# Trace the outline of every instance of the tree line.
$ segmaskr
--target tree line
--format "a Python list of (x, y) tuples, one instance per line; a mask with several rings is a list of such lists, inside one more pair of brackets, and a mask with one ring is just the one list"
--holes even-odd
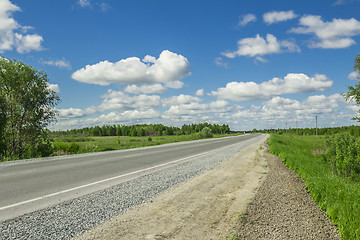
[(69, 136), (129, 136), (133, 137), (138, 136), (153, 136), (176, 135), (186, 135), (195, 134), (202, 131), (205, 128), (209, 128), (212, 134), (225, 134), (230, 133), (230, 127), (226, 124), (221, 125), (215, 124), (211, 124), (204, 122), (206, 123), (192, 124), (185, 124), (180, 128), (178, 127), (166, 126), (162, 124), (148, 124), (124, 125), (120, 125), (118, 124), (89, 127), (79, 129), (75, 129), (64, 131), (54, 131), (50, 132), (50, 136), (54, 137)]

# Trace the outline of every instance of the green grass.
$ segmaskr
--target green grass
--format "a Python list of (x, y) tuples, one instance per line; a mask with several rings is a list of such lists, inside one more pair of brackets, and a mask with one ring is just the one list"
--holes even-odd
[(340, 235), (345, 239), (360, 239), (360, 183), (351, 179), (333, 174), (332, 168), (328, 162), (324, 161), (322, 154), (327, 151), (326, 137), (304, 136), (282, 135), (272, 135), (268, 141), (270, 148), (270, 152), (281, 157), (287, 166), (298, 174), (304, 181), (309, 192), (321, 209), (325, 211), (332, 222), (338, 227)]
[[(176, 142), (189, 141), (198, 139), (198, 135), (175, 135), (171, 136), (158, 136), (144, 137), (114, 136), (92, 137), (83, 137), (79, 138), (73, 137), (57, 138), (53, 138), (54, 146), (58, 149), (63, 149), (63, 151), (57, 151), (57, 155), (69, 153), (84, 153), (117, 150), (150, 146), (159, 145), (163, 144)], [(214, 134), (213, 137), (217, 138), (221, 137), (234, 136), (229, 134)], [(71, 151), (72, 148), (78, 151)], [(77, 144), (79, 147), (77, 150)]]

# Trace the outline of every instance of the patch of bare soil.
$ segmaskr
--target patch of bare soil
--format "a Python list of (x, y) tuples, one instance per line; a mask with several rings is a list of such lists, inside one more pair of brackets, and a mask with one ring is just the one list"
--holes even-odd
[(320, 208), (306, 191), (304, 183), (297, 174), (285, 166), (282, 159), (269, 153), (266, 150), (265, 155), (268, 165), (268, 172), (266, 180), (264, 181), (249, 205), (246, 211), (240, 218), (238, 238), (241, 239), (325, 239), (340, 239), (337, 228), (331, 224), (330, 220), (326, 217), (326, 213), (320, 210)]
[(249, 199), (253, 197), (257, 189), (266, 175), (266, 160), (263, 158), (265, 149), (262, 142), (250, 146), (224, 162), (212, 170), (206, 172), (157, 196), (151, 200), (116, 217), (77, 238), (79, 239), (224, 239), (228, 234), (233, 232), (237, 226), (237, 220), (242, 212), (246, 209)]

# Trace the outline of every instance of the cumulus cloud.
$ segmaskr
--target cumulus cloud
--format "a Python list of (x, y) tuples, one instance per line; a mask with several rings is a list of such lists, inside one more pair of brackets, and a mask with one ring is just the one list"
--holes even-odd
[(99, 117), (87, 119), (86, 122), (89, 125), (94, 125), (103, 124), (101, 125), (109, 124), (113, 124), (121, 122), (128, 122), (128, 121), (148, 119), (158, 118), (160, 115), (158, 112), (153, 109), (148, 109), (150, 110), (143, 111), (135, 110), (131, 110), (125, 111), (121, 113), (112, 112), (108, 113), (110, 114), (102, 115)]
[[(120, 113), (112, 112), (95, 117), (84, 119), (74, 119), (57, 123), (56, 126), (57, 129), (65, 129), (63, 130), (74, 128), (79, 128), (97, 125), (106, 125), (124, 123), (129, 123), (131, 124), (139, 120), (150, 119), (154, 119), (160, 117), (160, 113), (152, 109), (144, 111), (134, 110), (128, 110)], [(78, 111), (80, 111), (79, 117), (81, 117), (81, 109), (68, 109), (64, 110), (60, 110), (60, 116), (62, 113), (63, 117), (62, 120), (70, 119), (65, 117), (67, 113), (73, 111), (67, 116), (75, 117), (70, 115), (72, 114), (76, 116)]]
[(258, 33), (255, 38), (245, 38), (238, 41), (238, 49), (235, 51), (224, 52), (221, 54), (229, 58), (234, 58), (238, 56), (242, 56), (257, 57), (266, 55), (271, 54), (276, 54), (286, 52), (300, 52), (300, 48), (293, 42), (288, 40), (278, 41), (276, 37), (271, 34), (267, 34), (266, 39), (262, 38)]
[(41, 35), (35, 34), (23, 34), (28, 30), (32, 29), (32, 27), (26, 26), (22, 26), (12, 17), (12, 13), (21, 10), (19, 7), (13, 4), (8, 0), (2, 0), (0, 4), (0, 53), (11, 50), (16, 49), (16, 51), (22, 54), (27, 53), (31, 51), (39, 51), (43, 49), (41, 45), (43, 39)]
[(331, 5), (335, 6), (349, 4), (355, 1), (353, 0), (337, 0)]
[(187, 101), (183, 103), (179, 102), (176, 104), (171, 105), (169, 109), (162, 114), (162, 118), (165, 119), (172, 119), (176, 121), (176, 119), (182, 118), (185, 116), (195, 116), (195, 115), (199, 118), (204, 115), (215, 113), (217, 114), (230, 112), (234, 108), (230, 106), (228, 102), (224, 100), (218, 100), (213, 102), (207, 103), (199, 103), (201, 102), (194, 100), (196, 101)]
[(200, 98), (189, 95), (180, 94), (179, 96), (174, 96), (167, 98), (163, 100), (163, 104), (166, 106), (181, 105), (185, 104), (198, 103), (202, 101)]
[(137, 109), (142, 111), (150, 108), (157, 107), (161, 106), (160, 96), (156, 95), (147, 95), (143, 94), (134, 96), (130, 96), (125, 93), (120, 91), (108, 90), (107, 93), (102, 96), (103, 102), (98, 106), (88, 108), (86, 111), (90, 113), (99, 112), (103, 112), (109, 110), (115, 110), (119, 111), (122, 110), (135, 110)]
[(257, 20), (256, 16), (253, 14), (247, 14), (242, 16), (241, 15), (239, 22), (238, 21), (238, 26), (241, 26), (242, 27), (246, 25), (251, 22), (253, 22)]
[(220, 66), (226, 69), (229, 68), (228, 63), (224, 62), (222, 57), (218, 57), (214, 59), (216, 60), (214, 61), (217, 66)]
[(121, 91), (115, 91), (110, 89), (100, 97), (103, 99), (101, 104), (89, 107), (85, 109), (72, 109), (74, 108), (66, 109), (59, 109), (60, 119), (67, 119), (71, 118), (89, 116), (89, 115), (102, 113), (108, 111), (114, 111), (112, 112), (121, 111), (121, 112), (128, 111), (132, 111), (137, 110), (143, 112), (153, 108), (162, 107), (160, 96), (156, 95), (149, 95), (143, 94), (131, 96)]
[(85, 8), (94, 9), (98, 10), (102, 12), (105, 12), (111, 9), (111, 6), (108, 4), (104, 2), (95, 2), (88, 0), (79, 0), (75, 3), (82, 8)]
[(330, 48), (334, 49), (339, 48), (346, 48), (356, 43), (352, 37), (360, 34), (360, 22), (354, 18), (348, 19), (338, 19), (334, 18), (332, 21), (326, 22), (322, 20), (321, 16), (308, 15), (301, 17), (299, 24), (302, 26), (296, 28), (292, 28), (290, 32), (298, 34), (312, 34), (316, 36), (317, 40), (315, 41), (310, 41), (308, 46), (311, 48)]
[(183, 82), (179, 80), (174, 80), (176, 81), (172, 81), (165, 83), (165, 86), (169, 88), (178, 89), (182, 88), (184, 85), (184, 83)]
[(53, 84), (47, 83), (49, 89), (57, 93), (61, 92), (60, 91), (60, 86), (59, 88), (58, 84)]
[(360, 76), (360, 74), (357, 72), (354, 71), (352, 72), (348, 75), (348, 79), (353, 80), (355, 80), (359, 78)]
[(91, 6), (91, 4), (89, 0), (78, 0), (77, 4), (78, 3), (81, 7), (87, 7)]
[(82, 109), (74, 108), (70, 108), (66, 109), (59, 109), (57, 110), (59, 114), (59, 118), (60, 120), (74, 118), (82, 117), (86, 114), (85, 113)]
[(275, 96), (286, 94), (302, 93), (306, 93), (318, 91), (324, 91), (332, 86), (333, 82), (324, 75), (317, 74), (313, 77), (310, 77), (304, 74), (300, 73), (300, 74), (291, 73), (282, 78), (274, 78), (266, 82), (260, 84), (253, 82), (231, 82), (227, 84), (225, 88), (220, 88), (216, 91), (212, 91), (211, 95), (216, 96), (221, 99), (227, 99), (237, 101), (249, 101), (253, 100), (266, 99)]
[(190, 65), (188, 61), (184, 56), (165, 50), (160, 55), (158, 59), (151, 58), (151, 56), (146, 56), (142, 62), (139, 58), (135, 57), (126, 58), (114, 63), (107, 61), (103, 61), (93, 65), (88, 65), (83, 68), (78, 70), (72, 74), (72, 78), (81, 82), (101, 85), (106, 86), (112, 83), (131, 83), (135, 84), (144, 83), (164, 83), (175, 82), (191, 74), (190, 69)]
[(198, 90), (197, 90), (195, 94), (196, 96), (200, 97), (204, 96), (204, 89), (200, 89)]
[[(342, 111), (344, 102), (343, 97), (339, 94), (334, 94), (329, 96), (319, 95), (310, 96), (302, 101), (276, 96), (262, 103), (262, 107), (253, 105), (246, 109), (242, 109), (227, 116), (227, 119), (241, 119), (242, 123), (248, 122), (253, 127), (255, 125), (250, 123), (256, 122), (270, 126), (270, 128), (285, 128), (285, 123), (300, 121), (305, 122), (308, 127), (309, 119), (313, 119), (315, 115), (319, 115), (327, 121), (338, 121), (338, 125), (344, 119), (339, 119), (339, 115), (346, 115)], [(328, 126), (331, 123), (327, 122)]]
[(161, 84), (146, 84), (138, 86), (133, 84), (128, 86), (124, 89), (125, 92), (133, 94), (139, 94), (143, 93), (148, 94), (161, 94), (163, 93), (168, 89), (165, 87)]
[(263, 15), (263, 19), (265, 23), (270, 24), (286, 21), (296, 18), (297, 16), (292, 9), (291, 11), (274, 11), (268, 12)]
[(39, 61), (44, 65), (46, 65), (55, 66), (59, 68), (71, 69), (71, 65), (70, 62), (64, 59), (60, 60), (46, 60), (48, 61), (43, 60)]
[(38, 51), (42, 50), (41, 41), (42, 43), (43, 40), (42, 36), (38, 35), (39, 34), (25, 35), (15, 33), (15, 44), (17, 52), (22, 53), (28, 53), (32, 51), (33, 50)]

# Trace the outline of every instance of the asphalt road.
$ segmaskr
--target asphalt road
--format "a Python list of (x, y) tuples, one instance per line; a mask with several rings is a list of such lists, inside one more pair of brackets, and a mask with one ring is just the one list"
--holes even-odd
[(227, 146), (251, 139), (257, 136), (256, 134), (247, 135), (225, 138), (176, 143), (150, 147), (99, 153), (83, 154), (45, 159), (38, 159), (5, 163), (0, 164), (0, 222), (10, 219), (72, 199), (93, 192), (100, 190), (143, 175), (179, 164), (207, 154), (211, 154), (218, 149)]

